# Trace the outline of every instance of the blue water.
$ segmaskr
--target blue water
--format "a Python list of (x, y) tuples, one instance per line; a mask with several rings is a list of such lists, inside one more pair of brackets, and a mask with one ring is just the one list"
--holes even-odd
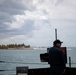
[[(23, 66), (28, 66), (30, 68), (42, 68), (49, 67), (49, 64), (46, 62), (41, 62), (40, 59), (40, 55), (41, 53), (45, 53), (48, 51), (46, 50), (0, 50), (0, 61), (4, 61), (2, 62), (0, 62), (0, 75), (16, 75), (16, 67)], [(72, 61), (73, 65), (72, 63), (72, 67), (76, 67), (76, 63), (75, 65), (76, 61), (76, 48), (72, 47), (74, 48), (68, 48), (67, 51), (67, 59), (69, 63), (69, 55), (71, 57)], [(69, 66), (68, 63), (65, 65)]]

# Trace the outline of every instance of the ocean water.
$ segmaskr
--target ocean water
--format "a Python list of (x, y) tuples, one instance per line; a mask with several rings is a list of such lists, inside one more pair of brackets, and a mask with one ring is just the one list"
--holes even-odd
[[(46, 50), (0, 50), (0, 75), (16, 75), (16, 67), (24, 66), (28, 66), (28, 68), (44, 68), (49, 67), (49, 64), (46, 62), (41, 62), (40, 59), (40, 55), (41, 53), (45, 53), (48, 51)], [(67, 48), (67, 62), (66, 66), (69, 67), (69, 63), (68, 65), (69, 61), (69, 57), (71, 57), (72, 67), (76, 67), (76, 48), (74, 47), (71, 47)]]

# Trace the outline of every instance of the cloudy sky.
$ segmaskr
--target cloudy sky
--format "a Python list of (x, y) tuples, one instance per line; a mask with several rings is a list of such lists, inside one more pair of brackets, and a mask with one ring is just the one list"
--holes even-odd
[(63, 45), (64, 46), (76, 47), (76, 33), (75, 35), (76, 31), (76, 0), (0, 0), (0, 44), (4, 44), (15, 43), (23, 43), (28, 44), (32, 46), (52, 46), (52, 42), (55, 40), (55, 36), (54, 31), (56, 27), (58, 30), (58, 39), (62, 40), (64, 42)]

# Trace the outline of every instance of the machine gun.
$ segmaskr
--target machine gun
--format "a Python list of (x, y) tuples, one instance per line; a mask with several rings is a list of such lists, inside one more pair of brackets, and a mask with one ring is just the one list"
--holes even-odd
[[(48, 62), (49, 65), (49, 60), (48, 56), (49, 48), (47, 48), (47, 53), (40, 54), (40, 58), (41, 62)], [(66, 47), (61, 47), (61, 49), (65, 57), (65, 61), (67, 64), (67, 54)]]

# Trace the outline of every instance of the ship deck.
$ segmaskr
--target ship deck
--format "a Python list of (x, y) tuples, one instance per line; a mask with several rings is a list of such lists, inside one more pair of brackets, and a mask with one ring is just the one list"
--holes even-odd
[[(32, 69), (28, 69), (28, 71), (27, 75), (50, 75), (50, 68), (49, 67), (47, 68), (38, 68)], [(67, 67), (66, 66), (66, 70), (64, 74), (62, 75), (76, 75), (76, 68), (71, 67), (73, 68)], [(19, 75), (17, 74), (23, 72), (20, 70), (19, 70), (18, 73), (16, 73), (16, 75)]]

